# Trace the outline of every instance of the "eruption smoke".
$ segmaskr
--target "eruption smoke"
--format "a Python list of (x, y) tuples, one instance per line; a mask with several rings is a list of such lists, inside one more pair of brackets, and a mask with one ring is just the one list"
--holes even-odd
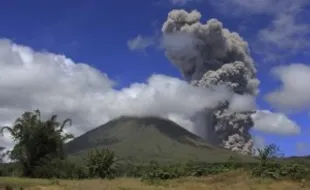
[[(215, 85), (225, 85), (235, 93), (241, 95), (252, 96), (256, 96), (258, 92), (259, 81), (256, 77), (256, 69), (248, 47), (248, 43), (241, 38), (238, 33), (232, 32), (225, 28), (221, 22), (216, 19), (210, 19), (204, 24), (200, 23), (201, 14), (197, 11), (186, 12), (185, 10), (172, 10), (168, 15), (168, 17), (162, 27), (163, 39), (162, 43), (167, 57), (174, 65), (178, 67), (185, 79), (194, 86), (211, 88)], [(245, 154), (249, 154), (252, 152), (253, 142), (249, 133), (249, 129), (253, 126), (253, 122), (250, 116), (254, 111), (240, 112), (233, 112), (229, 111), (229, 102), (221, 102), (216, 108), (203, 110), (196, 114), (194, 118), (195, 124), (195, 133), (215, 145), (221, 146), (225, 148)]]

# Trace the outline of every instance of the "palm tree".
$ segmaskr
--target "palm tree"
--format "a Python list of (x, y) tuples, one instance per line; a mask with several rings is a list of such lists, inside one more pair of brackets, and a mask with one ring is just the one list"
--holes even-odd
[(10, 158), (19, 162), (23, 168), (23, 172), (24, 176), (33, 176), (32, 172), (34, 167), (40, 163), (40, 160), (45, 159), (48, 157), (51, 159), (56, 158), (64, 159), (63, 145), (65, 141), (70, 138), (73, 138), (72, 134), (63, 133), (63, 129), (68, 122), (69, 122), (71, 126), (71, 120), (69, 119), (64, 120), (61, 124), (56, 121), (58, 116), (54, 115), (47, 121), (41, 121), (41, 114), (39, 110), (35, 110), (34, 112), (25, 112), (22, 116), (17, 119), (12, 127), (6, 126), (2, 127), (0, 131), (3, 135), (3, 131), (7, 130), (16, 144), (13, 149), (10, 153)]

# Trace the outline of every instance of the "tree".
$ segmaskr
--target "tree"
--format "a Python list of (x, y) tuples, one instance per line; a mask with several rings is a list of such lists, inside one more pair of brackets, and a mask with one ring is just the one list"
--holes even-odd
[(4, 160), (5, 153), (3, 152), (5, 148), (4, 147), (0, 147), (0, 163), (3, 163), (3, 158)]
[(95, 177), (99, 177), (103, 179), (106, 178), (111, 179), (115, 177), (116, 169), (116, 163), (115, 156), (114, 152), (111, 151), (107, 149), (103, 149), (99, 150), (100, 149), (96, 149), (91, 151), (90, 151), (87, 158), (87, 165), (89, 172), (90, 176)]
[(252, 175), (262, 177), (266, 177), (275, 179), (279, 179), (279, 170), (280, 166), (276, 159), (270, 159), (273, 158), (279, 157), (279, 148), (275, 144), (271, 144), (266, 146), (262, 149), (257, 149), (258, 158), (260, 162), (257, 166), (252, 169)]
[(258, 157), (261, 163), (265, 163), (269, 158), (274, 158), (279, 156), (280, 155), (279, 152), (279, 147), (277, 145), (273, 144), (270, 144), (266, 146), (262, 149), (257, 149), (258, 155)]
[(10, 158), (17, 161), (22, 167), (23, 175), (29, 177), (35, 177), (34, 168), (41, 164), (42, 164), (42, 160), (58, 158), (63, 159), (64, 157), (63, 145), (66, 140), (73, 138), (73, 134), (68, 134), (63, 132), (64, 127), (68, 122), (71, 126), (71, 120), (69, 119), (64, 120), (62, 123), (57, 122), (57, 116), (53, 115), (49, 120), (43, 121), (41, 119), (41, 115), (39, 110), (35, 110), (34, 112), (25, 112), (22, 116), (17, 119), (12, 127), (6, 126), (2, 127), (0, 131), (2, 134), (6, 130), (10, 133), (15, 143), (16, 143), (13, 149), (10, 153)]

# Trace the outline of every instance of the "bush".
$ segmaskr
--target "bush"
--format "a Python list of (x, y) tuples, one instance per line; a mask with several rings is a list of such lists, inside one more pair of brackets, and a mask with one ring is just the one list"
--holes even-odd
[(160, 165), (156, 162), (151, 162), (145, 167), (144, 171), (144, 175), (143, 173), (141, 180), (153, 183), (162, 180), (167, 180), (176, 178), (181, 176), (181, 173), (175, 166), (171, 165)]
[(234, 163), (231, 159), (231, 161), (224, 163), (203, 163), (189, 162), (185, 165), (186, 175), (187, 176), (194, 176), (196, 177), (210, 175), (226, 172), (237, 168), (242, 166), (240, 164)]
[(40, 160), (40, 161), (34, 169), (33, 173), (35, 178), (48, 178), (69, 179), (78, 179), (87, 178), (88, 175), (86, 170), (82, 167), (80, 167), (73, 163), (68, 160), (54, 159), (45, 158)]
[(143, 164), (124, 163), (123, 163), (122, 164), (118, 164), (118, 166), (116, 172), (116, 176), (123, 177), (128, 177), (141, 178), (144, 174), (146, 170), (147, 165)]
[(283, 179), (300, 180), (309, 178), (310, 174), (310, 172), (309, 168), (305, 165), (294, 162), (284, 163), (281, 164), (275, 161), (269, 160), (265, 162), (263, 163), (265, 164), (260, 164), (252, 169), (251, 174), (256, 177), (270, 178), (275, 179)]
[(116, 167), (116, 162), (114, 152), (111, 151), (107, 149), (102, 149), (100, 150), (96, 149), (94, 150), (89, 152), (87, 159), (86, 157), (88, 170), (91, 177), (99, 177), (103, 179), (105, 178), (110, 179), (112, 179), (116, 177), (117, 170)]
[(226, 163), (211, 164), (201, 163), (191, 161), (184, 164), (164, 165), (159, 165), (159, 164), (155, 162), (151, 162), (145, 170), (145, 172), (141, 179), (149, 181), (156, 180), (165, 180), (177, 178), (183, 176), (192, 176), (197, 177), (209, 175), (216, 174), (229, 171), (233, 169), (241, 166), (240, 164), (238, 165), (232, 162)]
[(310, 172), (309, 168), (302, 164), (297, 163), (293, 162), (289, 162), (289, 163), (282, 165), (279, 170), (279, 174), (283, 177), (287, 177), (293, 180), (300, 180), (302, 179), (309, 178), (310, 174)]
[(1, 163), (0, 166), (0, 176), (13, 176), (17, 177), (22, 176), (22, 170), (19, 164), (17, 163)]
[(257, 165), (257, 166), (252, 169), (251, 174), (256, 177), (269, 178), (275, 179), (279, 179), (280, 178), (279, 171), (280, 166), (277, 162), (273, 161), (266, 161), (263, 163), (261, 163)]
[(237, 157), (230, 156), (226, 163), (224, 165), (226, 168), (231, 170), (240, 168), (245, 166), (240, 159), (236, 158)]

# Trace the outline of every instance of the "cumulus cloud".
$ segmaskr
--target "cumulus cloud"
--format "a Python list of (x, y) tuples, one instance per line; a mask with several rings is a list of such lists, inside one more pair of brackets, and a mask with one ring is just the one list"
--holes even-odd
[(273, 113), (268, 110), (258, 110), (257, 112), (251, 115), (252, 118), (254, 122), (254, 129), (257, 130), (265, 132), (283, 135), (294, 135), (300, 133), (300, 128), (295, 122), (291, 120), (282, 113)]
[[(243, 18), (250, 15), (268, 16), (270, 21), (256, 32), (255, 33), (255, 43), (251, 44), (255, 46), (254, 51), (259, 54), (264, 55), (264, 61), (275, 61), (283, 59), (285, 57), (290, 56), (296, 53), (303, 53), (309, 45), (306, 40), (310, 33), (310, 26), (304, 18), (308, 18), (306, 8), (310, 3), (308, 0), (264, 0), (221, 0), (217, 1), (208, 1), (219, 11), (224, 14), (231, 16), (235, 16), (239, 18)], [(246, 28), (245, 23), (241, 27)]]
[(303, 48), (309, 46), (309, 43), (305, 40), (308, 35), (310, 35), (310, 25), (306, 23), (299, 22), (294, 14), (291, 14), (283, 12), (285, 13), (278, 14), (272, 22), (270, 26), (259, 31), (258, 36), (259, 40), (265, 44), (269, 44), (278, 48), (283, 49), (295, 50)]
[(234, 112), (247, 112), (251, 111), (256, 110), (256, 100), (254, 96), (248, 95), (241, 95), (235, 94), (230, 101), (229, 107), (229, 111)]
[(155, 44), (155, 39), (152, 37), (145, 37), (141, 35), (139, 35), (134, 38), (127, 41), (127, 45), (130, 50), (144, 50), (149, 47)]
[[(83, 63), (76, 63), (72, 60), (64, 56), (45, 52), (37, 52), (28, 47), (14, 44), (11, 41), (2, 39), (0, 43), (0, 125), (9, 125), (25, 111), (30, 111), (36, 109), (41, 109), (43, 118), (55, 114), (59, 115), (59, 119), (72, 118), (74, 127), (67, 129), (76, 135), (80, 134), (121, 115), (131, 115), (144, 116), (148, 115), (157, 116), (168, 118), (178, 123), (187, 129), (191, 131), (191, 123), (190, 119), (192, 114), (206, 107), (214, 107), (218, 102), (230, 99), (232, 95), (226, 88), (219, 86), (215, 89), (203, 89), (193, 86), (182, 80), (162, 75), (153, 75), (144, 83), (135, 83), (127, 87), (120, 90), (113, 89), (114, 82), (109, 79), (107, 75), (88, 65)], [(1, 145), (8, 147), (11, 143), (8, 136), (6, 135), (0, 139)]]
[(295, 11), (300, 10), (300, 9), (306, 2), (306, 0), (294, 0), (296, 1), (288, 0), (226, 0), (212, 1), (210, 0), (209, 2), (216, 7), (217, 7), (224, 13), (228, 13), (225, 11), (230, 10), (229, 13), (234, 12), (236, 16), (243, 16), (241, 15), (245, 13), (252, 14), (272, 14), (272, 15), (276, 14), (281, 11), (286, 10)]
[(282, 82), (280, 88), (266, 95), (266, 98), (269, 103), (275, 107), (284, 111), (291, 111), (308, 110), (310, 107), (310, 87), (309, 83), (310, 79), (310, 66), (303, 64), (294, 64), (286, 65), (282, 66), (278, 66), (272, 69), (271, 74)]
[[(255, 107), (255, 100), (249, 95), (237, 95), (223, 86), (218, 86), (215, 88), (199, 88), (179, 79), (162, 75), (153, 75), (144, 83), (136, 83), (132, 84), (128, 87), (118, 90), (114, 89), (114, 82), (104, 73), (84, 63), (77, 63), (70, 59), (64, 56), (46, 52), (37, 52), (30, 48), (12, 43), (11, 41), (1, 38), (0, 43), (0, 125), (10, 125), (19, 116), (24, 112), (38, 109), (42, 110), (43, 119), (53, 114), (59, 115), (59, 119), (63, 119), (68, 117), (73, 119), (73, 127), (66, 129), (77, 136), (97, 126), (122, 115), (150, 116), (149, 115), (164, 117), (172, 120), (179, 124), (191, 132), (195, 132), (192, 117), (196, 112), (206, 108), (214, 108), (220, 102), (229, 101), (230, 105), (229, 109), (236, 111), (247, 110)], [(265, 115), (254, 118), (255, 128), (269, 132), (271, 127), (267, 128), (261, 127), (265, 121), (282, 120), (277, 124), (286, 125), (284, 128), (276, 127), (271, 132), (278, 132), (283, 133), (283, 129), (287, 129), (289, 125), (295, 124), (280, 114), (265, 113)], [(0, 146), (11, 147), (12, 143), (7, 133), (6, 133), (5, 136), (0, 138)], [(252, 85), (253, 80), (248, 80), (248, 87), (253, 94), (258, 85)], [(242, 64), (239, 61), (233, 64), (237, 71)], [(225, 66), (221, 69), (231, 69), (231, 67)], [(210, 76), (216, 77), (217, 76), (209, 72)]]

